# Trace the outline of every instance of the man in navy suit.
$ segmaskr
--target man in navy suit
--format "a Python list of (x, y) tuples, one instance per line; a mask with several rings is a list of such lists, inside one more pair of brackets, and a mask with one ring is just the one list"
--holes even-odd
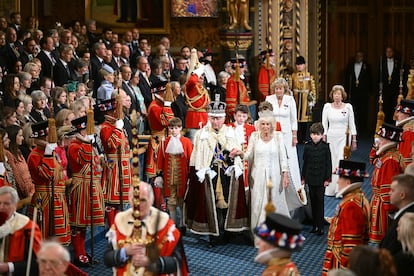
[[(367, 126), (368, 108), (369, 100), (372, 90), (372, 79), (370, 66), (366, 62), (364, 59), (364, 53), (361, 51), (356, 52), (354, 60), (349, 64), (347, 68), (344, 82), (344, 86), (348, 94), (348, 98), (354, 109), (355, 116), (359, 133), (363, 131), (368, 131)], [(372, 133), (373, 130), (368, 132)]]
[(60, 56), (55, 65), (53, 68), (53, 74), (54, 82), (56, 86), (62, 86), (68, 83), (69, 80), (73, 80), (75, 75), (71, 62), (73, 55), (73, 48), (67, 45), (63, 45), (59, 47), (59, 52)]
[(380, 245), (380, 247), (388, 250), (393, 256), (397, 253), (402, 252), (402, 248), (401, 244), (397, 239), (397, 231), (398, 223), (403, 214), (407, 212), (414, 212), (414, 176), (406, 174), (401, 174), (393, 177), (391, 185), (390, 198), (390, 202), (398, 208), (398, 210), (393, 217), (385, 236)]
[(140, 82), (139, 80), (138, 87), (139, 87), (144, 98), (144, 101), (147, 108), (149, 107), (149, 105), (152, 101), (151, 84), (148, 78), (147, 73), (149, 66), (147, 58), (143, 56), (139, 56), (137, 60), (137, 68), (139, 71), (139, 76)]

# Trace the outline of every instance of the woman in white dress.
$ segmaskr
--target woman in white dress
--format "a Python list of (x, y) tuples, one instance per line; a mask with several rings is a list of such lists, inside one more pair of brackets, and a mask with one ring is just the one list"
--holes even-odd
[(251, 192), (251, 228), (253, 229), (266, 219), (265, 206), (269, 201), (268, 197), (269, 193), (268, 185), (270, 180), (272, 185), (271, 194), (271, 201), (276, 208), (276, 212), (290, 217), (286, 196), (286, 189), (289, 185), (287, 161), (283, 141), (280, 134), (274, 131), (275, 121), (271, 111), (259, 112), (260, 117), (256, 123), (257, 131), (253, 132), (249, 140), (247, 152), (240, 155), (249, 162), (249, 181)]
[[(290, 95), (287, 81), (282, 78), (277, 78), (271, 85), (271, 91), (274, 91), (274, 94), (266, 97), (266, 101), (271, 102), (273, 109), (273, 114), (277, 123), (279, 123), (281, 130), (284, 144), (286, 149), (289, 172), (289, 180), (294, 186), (296, 191), (301, 191), (303, 203), (306, 204), (305, 194), (301, 180), (298, 158), (296, 146), (298, 142), (297, 137), (297, 113), (296, 104), (293, 96)], [(293, 206), (289, 206), (289, 210), (293, 210), (303, 205), (301, 204), (297, 204)]]
[[(332, 167), (334, 169), (338, 167), (340, 160), (344, 159), (344, 147), (346, 146), (347, 134), (352, 136), (352, 140), (348, 135), (348, 141), (353, 143), (350, 145), (352, 150), (356, 150), (357, 144), (356, 134), (357, 135), (354, 116), (353, 108), (351, 104), (342, 102), (346, 99), (347, 95), (342, 85), (334, 85), (329, 95), (332, 102), (324, 105), (322, 116), (322, 122), (324, 129), (324, 140), (329, 143), (331, 153)], [(332, 175), (332, 182), (325, 188), (325, 195), (330, 196), (334, 196), (337, 191), (337, 185), (338, 175)]]

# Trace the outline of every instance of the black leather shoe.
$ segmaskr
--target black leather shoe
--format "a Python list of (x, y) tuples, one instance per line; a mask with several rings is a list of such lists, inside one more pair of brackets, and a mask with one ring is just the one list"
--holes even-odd
[(89, 267), (91, 266), (91, 262), (90, 264), (88, 257), (84, 255), (80, 255), (79, 257), (75, 259), (73, 263), (74, 263), (75, 266), (80, 267)]
[(92, 265), (97, 264), (100, 262), (96, 259), (94, 257), (93, 259), (91, 255), (87, 253), (86, 256), (88, 257), (89, 263)]
[(324, 230), (322, 229), (320, 229), (314, 233), (319, 236), (325, 235), (324, 234)]
[(315, 226), (314, 226), (310, 232), (311, 233), (315, 233), (319, 231), (319, 228)]

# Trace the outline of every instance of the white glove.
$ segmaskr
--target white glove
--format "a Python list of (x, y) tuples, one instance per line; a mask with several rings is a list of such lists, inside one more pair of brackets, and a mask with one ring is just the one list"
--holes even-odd
[(172, 103), (173, 102), (168, 101), (164, 101), (164, 106), (166, 107), (170, 107)]
[(91, 143), (94, 143), (95, 141), (95, 135), (93, 134), (89, 134), (91, 135), (87, 135), (87, 139), (90, 140)]
[(162, 177), (161, 176), (157, 176), (154, 181), (154, 183), (155, 187), (162, 188), (163, 188), (163, 186), (164, 182)]
[(0, 175), (4, 175), (6, 170), (3, 162), (0, 162)]
[(199, 77), (203, 76), (201, 75), (205, 73), (205, 66), (202, 64), (200, 64), (198, 68), (192, 71), (194, 72), (191, 72), (195, 74)]
[(53, 152), (57, 146), (57, 143), (48, 143), (46, 146), (44, 154), (47, 155), (52, 155)]
[(122, 130), (124, 126), (124, 124), (123, 120), (119, 119), (118, 119), (115, 124), (116, 128)]
[(378, 147), (380, 140), (380, 138), (376, 137), (378, 138), (374, 138), (374, 144), (377, 148)]

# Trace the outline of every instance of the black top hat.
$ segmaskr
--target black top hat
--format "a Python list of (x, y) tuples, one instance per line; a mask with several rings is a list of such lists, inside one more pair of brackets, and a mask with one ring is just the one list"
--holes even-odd
[(300, 223), (284, 215), (276, 213), (272, 213), (267, 215), (265, 223), (262, 223), (260, 226), (256, 227), (254, 231), (257, 236), (276, 247), (292, 251), (299, 250), (302, 246), (305, 239), (300, 233), (303, 227)]
[(302, 56), (298, 56), (296, 59), (296, 63), (294, 64), (299, 65), (307, 63), (305, 62), (305, 58)]
[(44, 120), (33, 124), (31, 126), (32, 132), (31, 137), (33, 138), (37, 138), (44, 137), (48, 135), (48, 120)]
[(98, 102), (94, 107), (94, 108), (97, 114), (99, 112), (104, 112), (108, 111), (113, 110), (116, 108), (117, 104), (116, 98), (112, 98), (114, 99), (102, 100), (98, 101)]
[(407, 114), (411, 115), (409, 116), (414, 116), (414, 101), (410, 100), (402, 99), (399, 105), (396, 106), (396, 111), (401, 112)]
[(384, 123), (380, 128), (378, 132), (377, 133), (380, 137), (396, 142), (400, 142), (402, 141), (402, 137), (403, 129), (400, 127), (395, 126), (390, 124)]
[(87, 123), (87, 115), (80, 117), (71, 121), (72, 125), (75, 129), (74, 130), (79, 132), (81, 130), (86, 129)]
[(208, 116), (215, 117), (225, 117), (226, 115), (226, 103), (218, 101), (213, 101), (209, 103), (208, 112)]
[(166, 91), (166, 86), (168, 83), (168, 81), (158, 81), (160, 82), (156, 82), (151, 85), (151, 92), (153, 93), (157, 93), (161, 92)]
[(365, 163), (348, 160), (340, 160), (338, 168), (336, 168), (334, 172), (332, 173), (340, 176), (351, 177), (356, 177), (365, 178), (369, 177), (368, 171), (367, 173), (366, 170), (366, 165)]

